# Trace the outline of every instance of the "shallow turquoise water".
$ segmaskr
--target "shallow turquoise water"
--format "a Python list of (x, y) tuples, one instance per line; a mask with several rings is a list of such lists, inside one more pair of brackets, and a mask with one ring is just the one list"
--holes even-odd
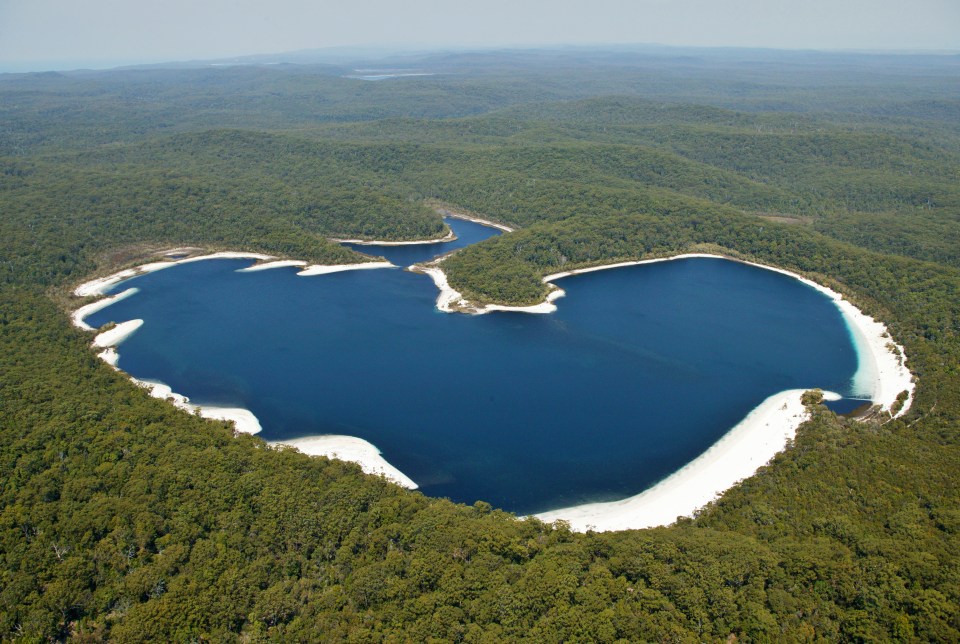
[[(848, 395), (858, 359), (839, 310), (821, 293), (787, 276), (730, 261), (697, 258), (590, 273), (557, 281), (567, 293), (555, 314), (496, 313), (480, 316), (441, 313), (435, 308), (436, 290), (430, 278), (396, 268), (298, 277), (294, 268), (237, 274), (248, 260), (220, 260), (192, 263), (136, 278), (115, 289), (136, 285), (142, 292), (87, 318), (91, 325), (142, 317), (146, 324), (120, 347), (120, 367), (138, 378), (162, 380), (195, 402), (247, 407), (260, 419), (267, 441), (319, 434), (343, 434), (361, 437), (379, 447), (387, 460), (416, 481), (424, 493), (470, 503), (479, 499), (522, 514), (587, 502), (622, 498), (638, 493), (698, 456), (767, 397), (784, 389), (820, 387)], [(418, 252), (414, 247), (364, 248), (364, 252), (406, 262)], [(494, 232), (469, 222), (450, 221), (465, 242)]]

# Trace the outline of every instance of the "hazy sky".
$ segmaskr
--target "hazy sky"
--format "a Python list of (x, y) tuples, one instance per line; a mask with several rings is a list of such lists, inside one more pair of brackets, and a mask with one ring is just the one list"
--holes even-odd
[(352, 0), (347, 2), (319, 0), (0, 0), (0, 68), (60, 68), (80, 65), (183, 60), (355, 45), (438, 47), (560, 44), (651, 43), (673, 45), (832, 49), (909, 49), (960, 50), (960, 0), (557, 0), (549, 1), (503, 0)]

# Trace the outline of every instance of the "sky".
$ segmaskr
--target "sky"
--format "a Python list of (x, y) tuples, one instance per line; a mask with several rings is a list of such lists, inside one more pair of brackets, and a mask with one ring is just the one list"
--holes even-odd
[(913, 50), (960, 51), (960, 0), (403, 0), (125, 0), (0, 0), (0, 71), (32, 71), (219, 58), (333, 47), (368, 46), (427, 49), (578, 44), (637, 44), (837, 50)]

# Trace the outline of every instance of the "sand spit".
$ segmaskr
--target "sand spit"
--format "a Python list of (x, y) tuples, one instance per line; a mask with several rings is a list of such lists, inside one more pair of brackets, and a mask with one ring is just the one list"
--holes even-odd
[(656, 485), (637, 495), (620, 501), (588, 504), (541, 513), (535, 516), (545, 521), (566, 520), (575, 531), (606, 531), (644, 528), (672, 524), (678, 517), (691, 515), (743, 479), (750, 477), (762, 466), (766, 464), (792, 440), (798, 427), (809, 415), (800, 399), (805, 390), (789, 390), (769, 397), (702, 455)]
[(297, 275), (303, 277), (320, 275), (353, 270), (392, 268), (396, 268), (396, 266), (390, 262), (384, 261), (382, 262), (369, 262), (356, 264), (334, 265), (311, 265), (298, 272)]
[(410, 489), (415, 489), (419, 486), (415, 482), (385, 460), (378, 449), (371, 443), (356, 437), (336, 435), (320, 435), (272, 442), (271, 445), (292, 447), (307, 455), (320, 455), (357, 463), (365, 473), (380, 475), (397, 484)]
[(236, 272), (255, 272), (286, 267), (302, 267), (307, 265), (307, 262), (302, 260), (276, 260), (278, 261), (273, 261), (255, 264), (251, 266), (237, 270)]
[[(74, 290), (73, 294), (78, 297), (86, 297), (100, 295), (104, 295), (109, 288), (123, 280), (164, 269), (181, 264), (209, 259), (236, 258), (263, 260), (273, 259), (271, 256), (253, 253), (221, 252), (211, 254), (175, 260), (153, 262), (133, 268), (123, 270), (106, 277), (99, 278), (83, 283)], [(167, 251), (168, 254), (174, 251)]]
[(114, 295), (91, 303), (83, 306), (74, 311), (71, 318), (74, 325), (88, 331), (94, 331), (94, 328), (85, 323), (84, 319), (88, 316), (130, 296), (140, 291), (136, 288), (129, 288), (122, 292)]
[(230, 421), (234, 422), (237, 431), (241, 433), (256, 434), (262, 431), (262, 427), (256, 416), (250, 411), (244, 408), (212, 406), (201, 405), (196, 407), (199, 414), (203, 417), (208, 419)]
[(143, 325), (144, 321), (140, 318), (123, 322), (108, 330), (97, 335), (93, 342), (93, 346), (103, 348), (114, 348), (125, 340)]

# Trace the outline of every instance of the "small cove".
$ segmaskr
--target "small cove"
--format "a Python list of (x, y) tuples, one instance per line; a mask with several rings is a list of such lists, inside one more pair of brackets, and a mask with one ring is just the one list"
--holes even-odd
[[(450, 315), (435, 310), (436, 289), (429, 277), (394, 268), (298, 278), (292, 267), (237, 274), (250, 260), (203, 261), (138, 277), (113, 290), (136, 286), (141, 292), (87, 317), (91, 326), (141, 317), (145, 325), (121, 345), (119, 367), (139, 378), (160, 380), (197, 402), (246, 407), (260, 419), (266, 441), (329, 433), (356, 436), (376, 444), (388, 461), (416, 481), (424, 493), (470, 503), (479, 499), (521, 514), (624, 497), (640, 492), (701, 454), (769, 395), (788, 389), (820, 387), (848, 395), (858, 359), (842, 316), (828, 298), (788, 276), (721, 259), (687, 259), (580, 275), (558, 281), (568, 294), (550, 316), (503, 312), (480, 316)], [(450, 220), (459, 242), (422, 246), (356, 248), (406, 266), (495, 233), (475, 223)]]

